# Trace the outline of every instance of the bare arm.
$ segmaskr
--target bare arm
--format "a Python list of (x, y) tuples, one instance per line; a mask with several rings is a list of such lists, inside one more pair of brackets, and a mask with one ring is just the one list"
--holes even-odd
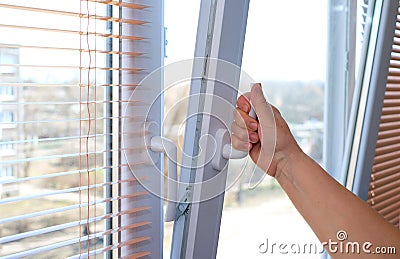
[[(400, 252), (400, 231), (386, 221), (367, 204), (337, 182), (314, 161), (302, 152), (290, 132), (289, 128), (277, 109), (273, 107), (273, 117), (267, 112), (270, 108), (269, 104), (264, 99), (260, 85), (255, 85), (252, 90), (251, 95), (241, 96), (238, 100), (235, 115), (235, 121), (232, 125), (232, 142), (235, 149), (250, 150), (250, 157), (256, 162), (258, 166), (276, 179), (301, 214), (316, 234), (321, 242), (327, 242), (331, 241), (338, 242), (337, 231), (345, 230), (348, 236), (343, 245), (349, 242), (358, 242), (360, 246), (360, 253), (349, 253), (332, 250), (326, 246), (327, 251), (335, 258), (392, 258), (399, 258)], [(376, 247), (396, 247), (396, 254), (367, 254), (368, 251), (374, 252)], [(276, 128), (276, 145), (274, 154), (269, 154), (266, 147), (275, 144), (269, 136), (274, 135), (271, 126), (271, 120), (275, 120)], [(248, 96), (251, 98), (258, 117), (258, 121), (248, 116), (249, 108)], [(273, 155), (272, 164), (265, 164), (265, 157)], [(366, 251), (362, 251), (365, 242), (370, 242), (371, 246), (367, 244)], [(256, 121), (258, 128), (252, 127)]]

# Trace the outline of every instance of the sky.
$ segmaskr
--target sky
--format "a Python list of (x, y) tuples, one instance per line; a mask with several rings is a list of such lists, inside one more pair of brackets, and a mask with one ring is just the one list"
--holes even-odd
[[(257, 80), (297, 80), (325, 80), (326, 56), (327, 0), (251, 0), (250, 3), (242, 67), (244, 71)], [(200, 4), (200, 0), (165, 0), (165, 25), (167, 29), (167, 36), (168, 44), (166, 50), (167, 56), (165, 64), (193, 57)]]

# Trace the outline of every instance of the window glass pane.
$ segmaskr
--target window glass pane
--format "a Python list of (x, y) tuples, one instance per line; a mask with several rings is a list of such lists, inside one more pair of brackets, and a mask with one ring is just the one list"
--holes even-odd
[[(188, 59), (192, 59), (194, 55), (200, 5), (200, 0), (194, 0), (190, 1), (184, 0), (176, 0), (172, 1), (165, 1), (165, 16), (166, 38), (167, 39), (165, 65), (167, 66), (172, 63)], [(174, 141), (178, 146), (178, 160), (180, 163), (182, 154), (185, 124), (185, 120), (187, 113), (188, 102), (190, 83), (190, 78), (187, 80), (172, 86), (165, 85), (164, 100), (164, 136)], [(169, 258), (172, 238), (173, 222), (166, 222), (164, 232), (164, 258)], [(165, 162), (165, 173), (168, 170)], [(176, 11), (181, 9), (178, 16)], [(179, 174), (180, 167), (177, 169)]]
[[(273, 1), (251, 0), (250, 5), (243, 58), (243, 70), (263, 85), (264, 92), (271, 103), (277, 107), (287, 121), (292, 132), (303, 150), (318, 162), (322, 164), (323, 136), (323, 116), (326, 55), (327, 1), (315, 0), (298, 1), (294, 0)], [(233, 187), (226, 192), (224, 212), (222, 216), (221, 227), (217, 258), (247, 257), (252, 258), (279, 258), (290, 255), (296, 258), (319, 258), (321, 250), (318, 239), (281, 189), (274, 179), (268, 176), (254, 189), (248, 188), (250, 172), (254, 169), (254, 165), (248, 165), (244, 174)], [(229, 175), (237, 175), (244, 165), (245, 159), (241, 161), (230, 161)], [(295, 253), (290, 251), (292, 243), (297, 248), (306, 245), (317, 251)], [(288, 254), (282, 254), (277, 248), (273, 252), (271, 248), (272, 243), (287, 244)], [(242, 86), (241, 90), (245, 92), (249, 90), (248, 86)]]
[(13, 97), (14, 93), (14, 87), (8, 86), (0, 86), (0, 99), (1, 97), (3, 101), (4, 99), (5, 98)]
[[(105, 72), (95, 68), (105, 66), (104, 55), (91, 54), (91, 64), (86, 51), (82, 51), (82, 59), (80, 60), (80, 49), (93, 48), (103, 49), (105, 40), (82, 36), (82, 42), (80, 46), (80, 16), (71, 14), (80, 12), (81, 1), (48, 0), (34, 1), (2, 1), (0, 8), (0, 33), (2, 37), (0, 44), (0, 142), (0, 239), (29, 232), (34, 234), (25, 238), (2, 240), (0, 257), (38, 247), (52, 245), (85, 236), (85, 232), (97, 233), (104, 229), (103, 221), (96, 219), (91, 221), (89, 230), (85, 230), (80, 220), (91, 218), (104, 214), (104, 204), (95, 205), (94, 200), (103, 200), (103, 186), (84, 188), (79, 192), (79, 186), (95, 185), (103, 182), (103, 146), (104, 142), (103, 127), (103, 107)], [(83, 241), (81, 247), (77, 241), (54, 250), (29, 256), (31, 258), (64, 258), (87, 251), (87, 242)], [(82, 21), (81, 30), (105, 31), (105, 23), (91, 19), (90, 28), (86, 28), (87, 19)], [(91, 5), (92, 14), (105, 16), (105, 5), (98, 5), (95, 11)], [(92, 239), (90, 246), (99, 248), (103, 245), (101, 237)], [(91, 130), (82, 118), (88, 118), (87, 106), (91, 110)], [(90, 65), (92, 69), (83, 71), (80, 82), (80, 66), (85, 67)], [(54, 231), (39, 233), (39, 229), (55, 227)], [(60, 11), (40, 12), (37, 8)], [(93, 206), (83, 205), (89, 199)], [(89, 80), (91, 90), (81, 86), (88, 85)], [(82, 3), (82, 10), (86, 9), (86, 4)], [(86, 168), (91, 168), (90, 174), (86, 172)], [(80, 104), (81, 99), (88, 102)], [(86, 173), (79, 174), (79, 169)], [(19, 5), (27, 7), (18, 9)], [(87, 133), (90, 137), (82, 137)]]

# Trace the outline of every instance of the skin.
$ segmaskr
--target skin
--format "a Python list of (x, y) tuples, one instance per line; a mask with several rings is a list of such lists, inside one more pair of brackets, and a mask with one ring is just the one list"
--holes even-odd
[[(400, 231), (390, 224), (366, 203), (336, 181), (314, 161), (304, 153), (296, 142), (280, 112), (265, 100), (260, 84), (255, 84), (252, 88), (250, 93), (246, 93), (238, 98), (234, 116), (234, 121), (231, 126), (232, 132), (232, 144), (236, 149), (249, 151), (249, 155), (256, 164), (269, 175), (275, 178), (286, 193), (296, 208), (308, 223), (328, 252), (334, 259), (347, 258), (399, 258), (400, 252)], [(329, 244), (324, 243), (330, 240), (338, 242), (337, 233), (337, 232), (344, 229), (349, 237), (342, 243), (351, 242), (358, 242), (360, 246), (360, 253), (345, 253), (335, 252), (335, 247), (329, 248)], [(366, 251), (374, 251), (378, 247), (396, 247), (396, 254), (368, 254), (364, 252), (362, 247), (365, 242), (371, 242), (371, 246), (367, 245)], [(250, 98), (258, 119), (251, 118), (248, 114), (250, 110), (250, 103)], [(276, 144), (273, 152), (270, 147)], [(272, 157), (271, 163), (266, 158)]]

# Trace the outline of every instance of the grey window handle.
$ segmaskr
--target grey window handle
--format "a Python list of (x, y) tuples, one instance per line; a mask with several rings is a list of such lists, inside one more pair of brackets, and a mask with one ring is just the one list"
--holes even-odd
[[(212, 163), (213, 168), (217, 170), (222, 170), (226, 163), (228, 159), (240, 159), (246, 157), (248, 154), (248, 152), (234, 149), (230, 143), (230, 134), (228, 130), (224, 129), (218, 129), (215, 135), (217, 146), (216, 152), (213, 158)], [(251, 103), (251, 108), (249, 114), (250, 117), (256, 118), (256, 114), (252, 104)]]

